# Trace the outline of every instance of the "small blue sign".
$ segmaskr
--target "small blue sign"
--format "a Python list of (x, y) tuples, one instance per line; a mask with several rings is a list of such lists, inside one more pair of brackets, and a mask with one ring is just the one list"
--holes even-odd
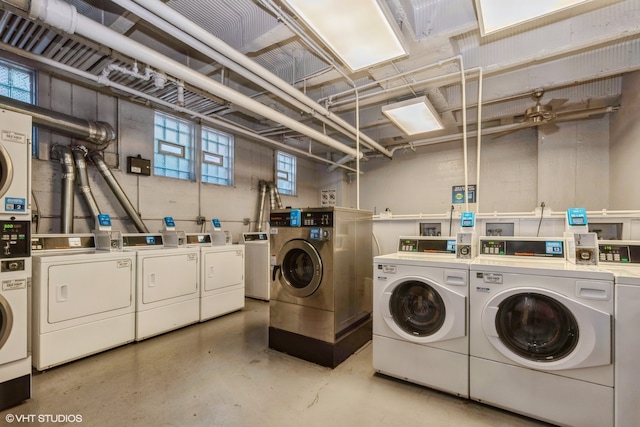
[(587, 214), (585, 208), (571, 208), (567, 210), (567, 218), (569, 226), (583, 226), (588, 224)]
[(112, 223), (109, 214), (99, 214), (98, 217), (98, 221), (100, 226), (108, 227), (112, 226)]
[(215, 218), (213, 219), (212, 220), (213, 229), (216, 231), (222, 230), (221, 229), (221, 224), (219, 220), (220, 219)]
[(563, 253), (563, 243), (560, 241), (547, 241), (546, 244), (546, 254), (553, 255), (562, 255)]
[(301, 210), (299, 209), (292, 209), (290, 215), (290, 227), (301, 227), (301, 221), (302, 223), (301, 214)]
[(26, 199), (22, 198), (16, 198), (6, 197), (4, 205), (6, 212), (26, 212)]
[(176, 226), (173, 217), (167, 216), (168, 217), (164, 217), (164, 222), (166, 227), (168, 228), (172, 228)]
[(475, 216), (474, 212), (463, 212), (461, 218), (461, 227), (466, 227), (464, 228), (470, 227), (474, 227), (475, 225)]

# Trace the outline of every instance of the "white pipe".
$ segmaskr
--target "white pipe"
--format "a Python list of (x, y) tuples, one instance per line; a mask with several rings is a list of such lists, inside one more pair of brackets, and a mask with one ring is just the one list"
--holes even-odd
[[(180, 113), (184, 113), (225, 129), (233, 133), (240, 134), (247, 137), (279, 148), (285, 151), (299, 155), (308, 157), (312, 159), (342, 168), (351, 172), (355, 172), (355, 169), (331, 161), (324, 158), (271, 139), (261, 136), (250, 130), (234, 124), (199, 113), (195, 111), (184, 108), (163, 100), (120, 84), (107, 80), (102, 83), (106, 86), (152, 102)], [(42, 56), (33, 54), (23, 50), (7, 45), (3, 45), (2, 49), (34, 61), (39, 62), (96, 83), (101, 83), (100, 78), (94, 75), (74, 68)]]
[(458, 55), (456, 58), (459, 60), (460, 66), (461, 81), (462, 87), (462, 110), (463, 132), (463, 144), (464, 178), (464, 187), (465, 207), (465, 211), (469, 212), (468, 201), (468, 163), (467, 140), (467, 127), (466, 104), (466, 78), (464, 68), (462, 55)]
[[(357, 153), (360, 153), (360, 119), (358, 90), (356, 89), (356, 124), (356, 128), (357, 132), (356, 137), (356, 149)], [(360, 159), (358, 156), (356, 159), (356, 209), (360, 209)]]
[(476, 198), (476, 212), (480, 211), (479, 207), (480, 183), (481, 147), (482, 129), (482, 97), (483, 75), (483, 71), (482, 67), (479, 67), (478, 90), (477, 118), (477, 149), (476, 172), (476, 190), (475, 194)]
[[(76, 33), (109, 47), (158, 69), (167, 70), (176, 77), (206, 91), (236, 104), (241, 107), (259, 114), (267, 118), (280, 123), (321, 143), (344, 153), (358, 156), (362, 154), (340, 142), (302, 124), (297, 121), (221, 84), (194, 70), (151, 49), (76, 12), (75, 8), (65, 3), (61, 4), (59, 0), (33, 0), (29, 18), (37, 18), (70, 34)], [(61, 17), (66, 16), (68, 23)]]
[[(319, 113), (322, 117), (330, 120), (321, 120), (329, 125), (338, 126), (337, 130), (351, 137), (357, 136), (357, 129), (338, 116), (332, 113), (297, 89), (266, 69), (214, 36), (212, 34), (163, 3), (156, 0), (112, 0), (117, 4), (134, 13), (164, 31), (176, 37), (190, 45), (193, 39), (203, 43), (205, 48), (196, 46), (200, 52), (204, 53), (231, 69), (252, 80), (257, 76), (269, 85), (269, 90), (284, 99), (295, 100), (294, 105), (312, 115)], [(369, 137), (362, 136), (366, 143), (372, 148), (390, 157), (388, 150)], [(167, 25), (167, 22), (173, 25), (173, 28)], [(139, 7), (135, 3), (144, 7), (146, 10)], [(186, 34), (192, 37), (185, 39)], [(215, 50), (210, 53), (209, 48)]]

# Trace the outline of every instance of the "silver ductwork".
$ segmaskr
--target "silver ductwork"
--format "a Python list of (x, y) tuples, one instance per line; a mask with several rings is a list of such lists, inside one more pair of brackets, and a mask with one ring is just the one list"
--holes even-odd
[(93, 151), (87, 154), (103, 177), (111, 190), (134, 224), (139, 233), (149, 233), (149, 231), (131, 202), (105, 162), (100, 151)]
[(278, 186), (273, 183), (270, 183), (271, 188), (272, 186), (273, 192), (273, 196), (275, 199), (275, 201), (277, 209), (282, 209), (283, 207), (283, 205), (280, 196), (279, 191), (277, 187)]
[(93, 121), (81, 119), (65, 114), (46, 109), (35, 105), (0, 96), (0, 108), (11, 111), (31, 116), (33, 126), (50, 131), (88, 142), (96, 146), (97, 149), (104, 149), (115, 139), (116, 134), (111, 125), (105, 122)]
[(266, 181), (260, 181), (259, 184), (260, 195), (259, 208), (259, 212), (257, 224), (256, 229), (258, 232), (262, 231), (262, 226), (264, 219), (264, 206), (266, 197), (267, 185)]
[(62, 167), (61, 205), (60, 224), (60, 233), (67, 234), (73, 233), (74, 221), (74, 200), (75, 168), (74, 156), (71, 150), (68, 146), (56, 145), (51, 150), (60, 160)]
[(77, 173), (78, 189), (82, 197), (86, 203), (94, 220), (94, 225), (98, 225), (98, 216), (101, 212), (94, 197), (90, 187), (86, 159), (85, 160), (86, 152), (86, 148), (79, 146), (73, 148), (72, 151), (75, 162)]

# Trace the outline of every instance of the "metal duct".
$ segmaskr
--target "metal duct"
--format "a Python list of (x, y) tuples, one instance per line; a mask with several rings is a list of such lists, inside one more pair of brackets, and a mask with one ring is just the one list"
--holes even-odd
[(62, 168), (61, 205), (61, 210), (60, 233), (67, 234), (73, 233), (74, 221), (74, 200), (75, 168), (74, 156), (71, 150), (68, 146), (56, 145), (52, 148), (52, 152), (59, 157)]
[(143, 222), (140, 216), (112, 173), (104, 161), (103, 157), (99, 151), (91, 151), (88, 155), (95, 165), (118, 200), (134, 224), (139, 233), (149, 233), (149, 231)]
[(33, 126), (45, 129), (77, 139), (89, 142), (94, 145), (99, 149), (104, 149), (115, 139), (116, 134), (111, 125), (105, 122), (93, 121), (81, 119), (68, 115), (50, 110), (31, 104), (26, 103), (6, 97), (0, 95), (0, 108), (31, 116)]
[(275, 183), (270, 183), (270, 184), (272, 188), (272, 197), (275, 198), (275, 201), (277, 209), (282, 209), (283, 205), (280, 196), (277, 186)]
[(267, 183), (264, 181), (260, 181), (259, 184), (260, 194), (259, 209), (259, 213), (256, 231), (262, 231), (262, 226), (264, 219), (264, 207), (266, 195), (267, 187)]
[(75, 160), (75, 164), (77, 172), (78, 184), (78, 189), (81, 195), (84, 199), (94, 219), (94, 225), (98, 225), (98, 216), (101, 212), (94, 197), (90, 187), (85, 156), (87, 148), (79, 146), (72, 149), (73, 156)]

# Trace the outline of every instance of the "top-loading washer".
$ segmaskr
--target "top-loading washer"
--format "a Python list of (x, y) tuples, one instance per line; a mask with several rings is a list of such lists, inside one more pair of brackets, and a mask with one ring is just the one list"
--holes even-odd
[(30, 116), (0, 109), (0, 213), (6, 220), (11, 216), (30, 215), (31, 150), (32, 120)]
[(372, 281), (372, 212), (345, 208), (318, 208), (272, 210), (270, 217), (270, 239), (272, 272), (270, 308), (269, 347), (324, 366), (335, 367), (371, 339)]
[(470, 398), (492, 405), (559, 425), (589, 427), (613, 425), (614, 409), (613, 319), (614, 311), (614, 287), (612, 274), (591, 266), (579, 266), (565, 261), (563, 238), (480, 237), (479, 256), (470, 264)]
[(614, 276), (615, 284), (615, 349), (614, 353), (615, 357), (614, 365), (615, 375), (614, 399), (615, 405), (615, 426), (620, 427), (640, 426), (640, 405), (638, 405), (638, 374), (640, 370), (640, 360), (638, 356), (640, 349), (640, 335), (637, 330), (640, 320), (640, 241), (631, 241), (613, 240), (599, 242), (599, 254), (600, 268), (610, 271)]
[(31, 394), (31, 361), (29, 351), (28, 322), (28, 283), (31, 272), (30, 241), (30, 221), (0, 220), (0, 302), (0, 411), (8, 408), (30, 398)]
[(135, 253), (115, 252), (96, 250), (96, 240), (94, 234), (34, 235), (31, 240), (33, 259), (32, 303), (32, 338), (33, 366), (40, 371), (90, 355), (132, 342), (135, 336), (135, 302), (136, 296), (135, 277)]
[(468, 303), (469, 259), (456, 259), (456, 237), (400, 237), (398, 252), (374, 257), (373, 332), (373, 366), (376, 371), (388, 375), (464, 397), (469, 395), (469, 370)]
[(245, 254), (243, 245), (229, 244), (212, 246), (211, 234), (188, 233), (186, 237), (188, 246), (199, 248), (200, 254), (200, 308), (199, 321), (204, 321), (243, 309), (245, 302)]
[(200, 317), (200, 289), (199, 248), (189, 247), (165, 247), (162, 233), (122, 234), (123, 251), (136, 251), (136, 325), (135, 340), (138, 341), (198, 322)]
[(245, 296), (266, 301), (270, 300), (270, 259), (269, 234), (265, 232), (248, 232), (242, 234), (242, 242), (245, 247), (246, 258), (245, 267)]

